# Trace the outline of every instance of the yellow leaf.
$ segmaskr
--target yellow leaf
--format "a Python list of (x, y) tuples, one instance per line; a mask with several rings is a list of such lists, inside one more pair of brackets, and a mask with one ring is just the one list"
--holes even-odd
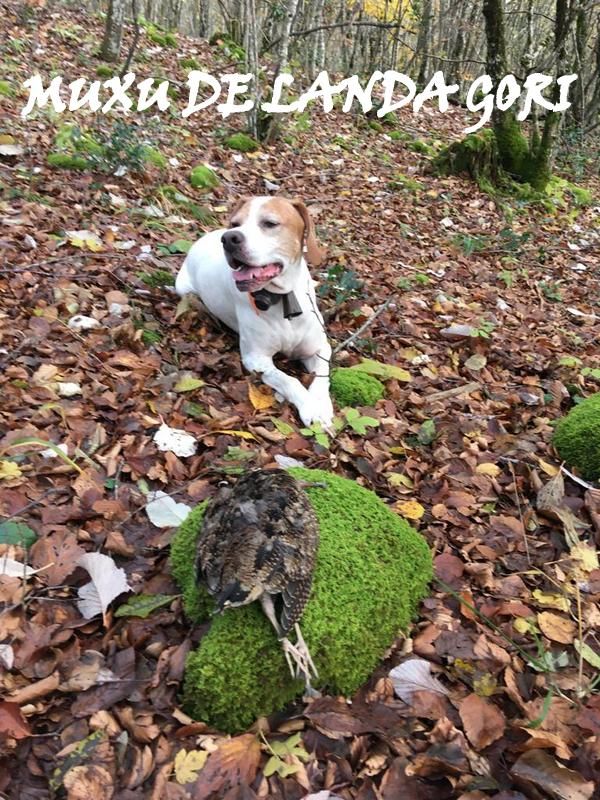
[(549, 463), (538, 457), (538, 462), (541, 469), (550, 477), (554, 477), (560, 472), (559, 468)]
[(269, 388), (262, 389), (251, 383), (248, 386), (248, 390), (249, 398), (254, 409), (259, 410), (264, 410), (271, 407), (274, 401), (274, 397), (272, 392)]
[(71, 245), (80, 249), (87, 249), (93, 252), (99, 252), (104, 249), (101, 241), (97, 234), (89, 230), (80, 230), (76, 231), (67, 231), (68, 240)]
[(16, 463), (6, 460), (2, 460), (0, 463), (0, 480), (12, 480), (21, 477), (22, 473), (19, 467)]
[(532, 596), (538, 605), (557, 609), (568, 613), (570, 606), (569, 600), (564, 596), (558, 593), (544, 592), (541, 590), (537, 589), (532, 592)]
[(215, 431), (215, 433), (219, 433), (226, 434), (238, 437), (242, 439), (251, 440), (257, 441), (255, 436), (250, 432), (246, 431), (234, 430), (230, 430), (220, 429)]
[(580, 543), (571, 548), (570, 553), (573, 559), (579, 562), (581, 569), (585, 572), (591, 572), (599, 568), (599, 564), (598, 555), (595, 549), (589, 545), (584, 543)]
[(483, 462), (485, 463), (478, 464), (475, 470), (476, 473), (486, 475), (492, 477), (497, 477), (501, 473), (501, 469), (496, 464), (489, 462)]
[(178, 783), (182, 785), (193, 782), (197, 779), (197, 774), (204, 765), (209, 755), (207, 751), (194, 750), (192, 751), (187, 751), (183, 750), (179, 750), (175, 758), (175, 776)]
[(424, 515), (425, 511), (424, 507), (421, 504), (414, 500), (397, 503), (395, 507), (403, 517), (413, 520), (418, 520)]
[(389, 484), (394, 487), (399, 486), (404, 486), (408, 488), (413, 488), (414, 484), (410, 477), (406, 475), (399, 473), (392, 473), (387, 476)]
[(550, 640), (564, 644), (572, 644), (577, 628), (576, 623), (570, 619), (551, 612), (542, 612), (537, 615), (537, 621), (540, 629), (545, 636)]
[(531, 618), (518, 617), (520, 618), (513, 620), (513, 628), (519, 633), (523, 635), (529, 633), (537, 632), (537, 627), (534, 620)]

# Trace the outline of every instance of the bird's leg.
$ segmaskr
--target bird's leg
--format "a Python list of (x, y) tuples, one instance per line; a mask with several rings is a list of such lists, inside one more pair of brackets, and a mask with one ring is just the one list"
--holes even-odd
[[(283, 651), (292, 677), (297, 677), (291, 658), (291, 652), (289, 648), (294, 648), (284, 634), (277, 620), (272, 598), (270, 594), (263, 592), (260, 599), (261, 605), (265, 614), (276, 631), (278, 639), (283, 643)], [(289, 647), (286, 647), (286, 642)]]
[(303, 637), (298, 624), (294, 625), (297, 637), (296, 645), (292, 644), (283, 631), (276, 617), (272, 597), (264, 591), (260, 599), (263, 611), (273, 626), (282, 645), (283, 651), (292, 677), (296, 678), (303, 674), (305, 680), (306, 688), (310, 690), (310, 680), (312, 676), (318, 677), (318, 673)]
[(299, 624), (296, 622), (294, 626), (297, 638), (295, 649), (301, 657), (301, 661), (297, 661), (299, 672), (305, 676), (306, 689), (310, 689), (310, 680), (312, 676), (318, 677), (318, 671), (314, 663), (307, 645), (301, 632)]

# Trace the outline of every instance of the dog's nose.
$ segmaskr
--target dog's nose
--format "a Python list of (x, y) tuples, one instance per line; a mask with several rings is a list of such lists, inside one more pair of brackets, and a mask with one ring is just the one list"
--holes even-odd
[(232, 251), (240, 247), (244, 241), (244, 234), (238, 230), (234, 229), (226, 231), (223, 235), (221, 239), (223, 246), (226, 251)]

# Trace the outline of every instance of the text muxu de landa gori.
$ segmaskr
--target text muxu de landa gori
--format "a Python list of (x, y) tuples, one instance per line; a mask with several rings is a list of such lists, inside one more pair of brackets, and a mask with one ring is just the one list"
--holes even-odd
[[(270, 100), (259, 104), (262, 110), (271, 114), (302, 112), (310, 102), (321, 102), (325, 112), (332, 111), (335, 97), (343, 97), (342, 112), (349, 112), (356, 100), (365, 114), (372, 109), (374, 96), (383, 102), (376, 111), (379, 117), (412, 104), (413, 113), (418, 114), (426, 103), (436, 103), (440, 113), (448, 110), (450, 96), (459, 93), (459, 84), (446, 84), (443, 72), (437, 71), (423, 90), (419, 92), (413, 80), (404, 73), (375, 71), (364, 86), (356, 74), (333, 85), (326, 70), (320, 73), (307, 91), (291, 102), (282, 102), (294, 79), (290, 73), (280, 74), (275, 80)], [(22, 83), (29, 91), (29, 98), (20, 115), (27, 117), (36, 106), (42, 108), (50, 103), (56, 112), (76, 111), (86, 107), (95, 112), (146, 110), (155, 107), (161, 111), (169, 109), (173, 103), (168, 96), (169, 80), (158, 83), (152, 77), (135, 84), (136, 73), (129, 73), (121, 77), (114, 77), (102, 82), (79, 78), (64, 86), (62, 76), (54, 77), (46, 88), (39, 73)], [(491, 77), (486, 74), (475, 79), (468, 88), (465, 103), (469, 111), (481, 114), (476, 123), (465, 129), (466, 133), (476, 131), (488, 122), (495, 107), (503, 111), (518, 103), (517, 120), (522, 121), (528, 117), (534, 105), (549, 111), (562, 112), (570, 108), (569, 89), (579, 76), (570, 74), (557, 78), (558, 102), (551, 102), (544, 94), (554, 83), (554, 77), (539, 73), (531, 73), (521, 85), (511, 73), (504, 77), (494, 89)], [(189, 88), (187, 103), (180, 116), (187, 118), (216, 103), (216, 110), (224, 118), (236, 113), (246, 112), (254, 107), (257, 99), (243, 99), (251, 90), (252, 74), (227, 73), (217, 78), (208, 73), (195, 70), (188, 73), (187, 84)], [(70, 93), (67, 103), (63, 98), (66, 88)], [(208, 92), (210, 96), (197, 99)]]

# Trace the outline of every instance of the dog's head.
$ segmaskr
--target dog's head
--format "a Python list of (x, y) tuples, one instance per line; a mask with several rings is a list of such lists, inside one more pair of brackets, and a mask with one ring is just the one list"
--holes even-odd
[(282, 289), (289, 284), (294, 272), (300, 268), (304, 250), (309, 263), (316, 265), (321, 263), (323, 254), (316, 240), (313, 221), (304, 203), (298, 199), (290, 200), (279, 197), (255, 197), (242, 199), (233, 210), (229, 228), (222, 236), (223, 248), (237, 287), (242, 292), (253, 292), (272, 284), (276, 288)]

